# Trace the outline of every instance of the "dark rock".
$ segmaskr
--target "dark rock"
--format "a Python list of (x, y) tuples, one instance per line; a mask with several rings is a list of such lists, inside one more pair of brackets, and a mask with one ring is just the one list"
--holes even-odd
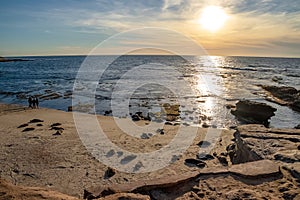
[(200, 141), (197, 145), (203, 148), (205, 148), (211, 145), (211, 143), (207, 141)]
[(134, 114), (136, 115), (132, 115), (131, 117), (133, 121), (140, 121), (141, 119), (138, 115)]
[(31, 119), (29, 123), (34, 123), (45, 122), (43, 120), (37, 119), (32, 119), (32, 121)]
[(172, 125), (174, 124), (168, 121), (167, 122), (166, 120), (165, 125)]
[(162, 135), (164, 135), (164, 129), (157, 129), (157, 131), (156, 132)]
[(147, 113), (147, 116), (144, 116), (143, 119), (147, 121), (151, 121), (151, 117), (149, 113)]
[(232, 110), (231, 113), (241, 120), (250, 123), (254, 123), (267, 124), (269, 119), (276, 114), (273, 113), (278, 109), (276, 109), (264, 103), (262, 103), (246, 100), (240, 100), (236, 105), (236, 110)]
[(73, 110), (73, 106), (68, 106), (68, 112), (72, 112)]
[(198, 159), (194, 159), (190, 158), (192, 159), (187, 159), (185, 160), (185, 164), (188, 166), (193, 166), (191, 167), (196, 166), (202, 168), (206, 166), (206, 163), (203, 161)]
[(28, 126), (28, 124), (26, 123), (24, 124), (23, 124), (17, 127), (18, 128), (23, 128)]
[(282, 87), (272, 86), (262, 86), (262, 88), (269, 92), (271, 94), (271, 98), (266, 99), (272, 101), (281, 105), (287, 105), (293, 109), (294, 110), (300, 112), (300, 91), (292, 87), (280, 86)]
[(63, 125), (60, 123), (54, 123), (49, 126), (53, 127)]
[(271, 93), (274, 97), (279, 98), (279, 99), (287, 102), (291, 102), (295, 100), (295, 94), (296, 96), (299, 92), (299, 91), (292, 87), (280, 86), (282, 87), (274, 86), (262, 86), (262, 88)]
[(35, 128), (30, 127), (28, 128), (24, 128), (26, 129), (22, 130), (22, 132), (26, 132), (35, 130)]
[(104, 179), (108, 179), (115, 175), (116, 173), (116, 171), (112, 168), (109, 167), (105, 172), (104, 177)]
[(151, 133), (142, 133), (141, 138), (142, 139), (151, 139), (149, 138), (153, 136), (153, 134)]
[(64, 128), (55, 126), (54, 126), (49, 129), (51, 130), (64, 130)]
[(288, 191), (286, 192), (284, 192), (283, 197), (284, 200), (294, 200), (295, 198), (298, 194), (299, 193)]
[(217, 158), (222, 165), (227, 166), (228, 166), (228, 162), (226, 157), (222, 156), (217, 156)]
[(54, 92), (55, 93), (46, 94), (42, 96), (40, 96), (40, 99), (43, 100), (50, 100), (57, 99), (61, 97), (62, 97), (62, 95)]
[(228, 109), (232, 109), (237, 107), (236, 106), (232, 104), (227, 104), (224, 106)]
[(105, 115), (108, 115), (112, 113), (112, 110), (108, 110), (110, 111), (105, 111)]
[(60, 136), (62, 132), (61, 130), (57, 130), (53, 135), (54, 136)]
[(197, 155), (197, 158), (201, 160), (211, 160), (215, 158), (212, 156), (212, 155), (204, 153), (201, 153)]
[(297, 129), (300, 129), (300, 124), (298, 124), (298, 125), (293, 128)]
[(202, 126), (204, 128), (209, 128), (211, 126), (209, 124), (205, 123), (203, 123)]
[(232, 129), (236, 129), (238, 127), (235, 125), (233, 125), (228, 128)]
[(292, 163), (299, 162), (299, 159), (297, 158), (298, 156), (296, 155), (298, 154), (292, 151), (289, 152), (291, 153), (277, 153), (274, 155), (274, 159), (277, 160), (287, 163)]
[(40, 124), (35, 125), (40, 127), (44, 125), (42, 124), (38, 123)]
[(135, 114), (141, 118), (143, 118), (143, 113), (141, 112), (136, 112)]
[(300, 99), (298, 96), (299, 99), (298, 99), (288, 105), (294, 110), (300, 112)]
[(125, 157), (119, 162), (123, 165), (127, 164), (135, 159), (136, 159), (137, 156), (135, 155), (130, 155)]

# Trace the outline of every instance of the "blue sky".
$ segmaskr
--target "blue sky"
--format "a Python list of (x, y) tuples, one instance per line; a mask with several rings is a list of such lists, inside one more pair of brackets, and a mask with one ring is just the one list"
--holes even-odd
[[(50, 0), (46, 1), (30, 0), (23, 1), (22, 0), (1, 1), (0, 14), (0, 56), (38, 55), (87, 54), (102, 41), (116, 34), (138, 28), (149, 27), (165, 28), (176, 31), (194, 40), (201, 45), (212, 55), (231, 55), (300, 57), (300, 1), (296, 0), (190, 0), (116, 0), (112, 1), (100, 0), (81, 1), (77, 0)], [(220, 6), (230, 17), (222, 29), (213, 34), (203, 29), (197, 22), (203, 8), (210, 5)], [(150, 43), (153, 38), (141, 37), (141, 43), (146, 40)], [(132, 43), (123, 43), (114, 48), (122, 48), (122, 45), (132, 45)], [(166, 36), (160, 35), (161, 44), (166, 40)]]

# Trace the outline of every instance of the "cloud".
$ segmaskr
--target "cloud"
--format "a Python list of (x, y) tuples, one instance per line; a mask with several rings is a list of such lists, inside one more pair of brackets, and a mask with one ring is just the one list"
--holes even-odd
[[(28, 30), (39, 30), (49, 37), (56, 37), (70, 35), (73, 39), (75, 45), (77, 37), (87, 38), (98, 37), (104, 39), (121, 32), (137, 28), (148, 27), (160, 27), (175, 30), (193, 38), (208, 49), (221, 51), (221, 49), (225, 49), (224, 54), (234, 49), (256, 49), (260, 48), (269, 51), (273, 50), (281, 47), (285, 49), (290, 47), (294, 53), (296, 48), (300, 43), (296, 38), (300, 38), (300, 1), (294, 0), (185, 0), (125, 0), (116, 0), (112, 1), (102, 0), (84, 1), (70, 0), (66, 0), (37, 9), (34, 6), (28, 10), (24, 9), (15, 10), (13, 6), (1, 15), (5, 16), (13, 15), (16, 19), (20, 18), (25, 20), (16, 20), (14, 24), (2, 19), (0, 25), (6, 29), (10, 27), (26, 28)], [(203, 8), (210, 5), (214, 5), (223, 7), (230, 17), (223, 29), (213, 34), (206, 31), (199, 25), (198, 18)], [(75, 47), (85, 44), (83, 39), (73, 47), (65, 50), (81, 51)], [(155, 42), (151, 39), (141, 38), (140, 44)], [(125, 41), (121, 45), (136, 45), (138, 44)], [(71, 39), (66, 38), (65, 47), (71, 44)], [(161, 36), (161, 43), (166, 42), (165, 36)], [(60, 46), (57, 50), (63, 50)]]

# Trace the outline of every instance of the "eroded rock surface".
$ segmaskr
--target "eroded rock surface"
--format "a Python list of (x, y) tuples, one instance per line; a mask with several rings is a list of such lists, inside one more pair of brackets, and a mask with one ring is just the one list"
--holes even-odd
[(260, 86), (267, 91), (268, 91), (268, 95), (269, 95), (267, 99), (268, 100), (272, 101), (281, 105), (287, 105), (292, 108), (292, 109), (300, 112), (300, 91), (292, 87), (282, 86), (281, 87), (275, 86), (268, 86), (262, 85), (264, 86)]
[(278, 110), (264, 103), (255, 102), (255, 101), (244, 100), (240, 100), (236, 105), (236, 109), (231, 111), (232, 114), (236, 116), (239, 120), (249, 123), (251, 123), (268, 124), (268, 120), (273, 116), (275, 115), (274, 111)]

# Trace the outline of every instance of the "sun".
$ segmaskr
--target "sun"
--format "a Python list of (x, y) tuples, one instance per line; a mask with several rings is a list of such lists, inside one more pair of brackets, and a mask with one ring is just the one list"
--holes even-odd
[(229, 17), (226, 13), (221, 7), (215, 6), (209, 6), (205, 8), (204, 8), (199, 18), (199, 22), (202, 26), (205, 29), (211, 32), (215, 32), (222, 28)]

